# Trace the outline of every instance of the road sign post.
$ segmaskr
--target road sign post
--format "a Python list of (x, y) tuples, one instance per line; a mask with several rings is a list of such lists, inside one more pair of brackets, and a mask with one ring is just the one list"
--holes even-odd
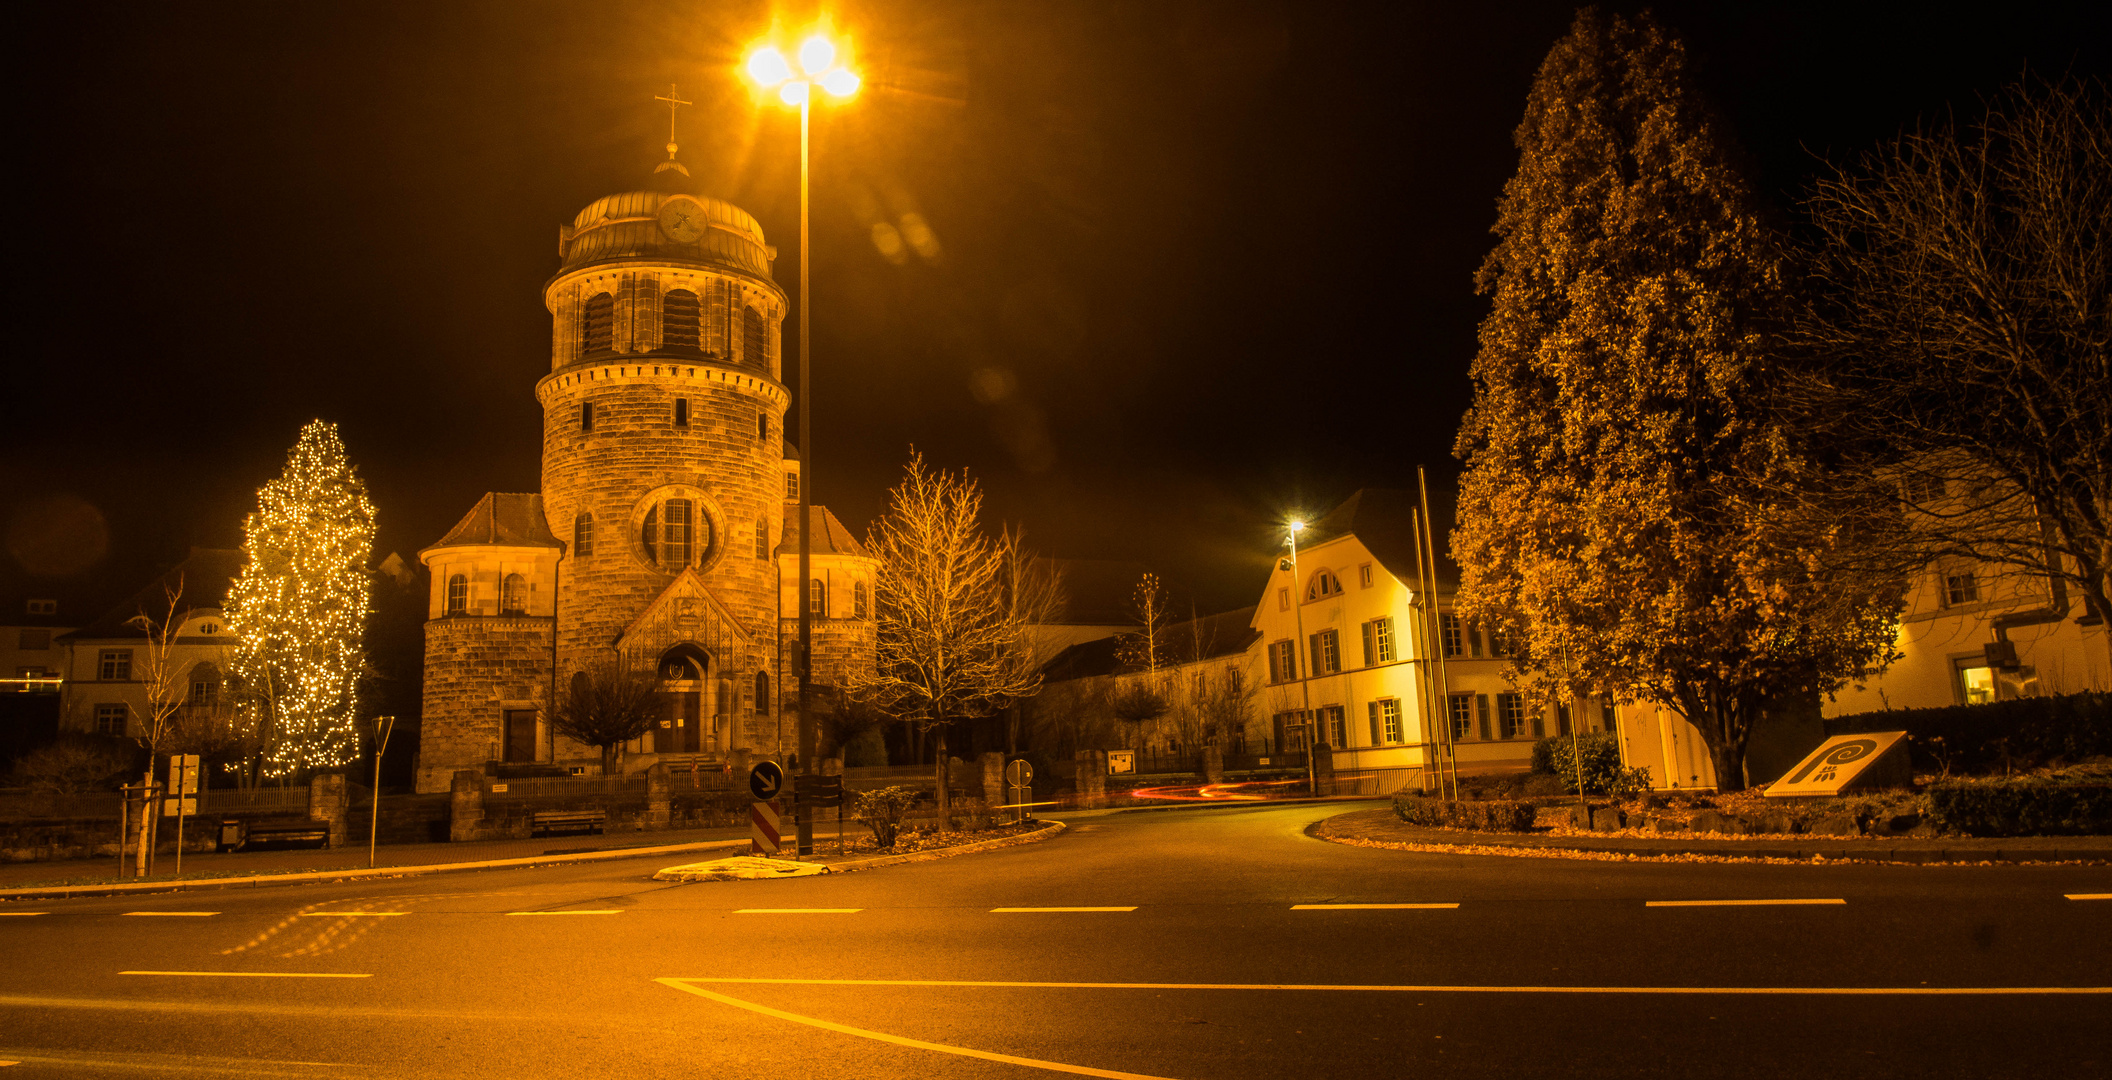
[(1030, 763), (1024, 759), (1015, 759), (1005, 765), (1004, 774), (1008, 791), (1008, 804), (1013, 810), (1014, 824), (1024, 822), (1026, 805), (1031, 799), (1031, 783), (1033, 776), (1033, 769)]
[(751, 810), (751, 854), (765, 856), (775, 855), (780, 850), (780, 812), (776, 799), (784, 784), (784, 772), (777, 763), (766, 760), (755, 764), (750, 771), (747, 784), (754, 799)]
[(374, 782), (371, 794), (371, 806), (369, 868), (374, 868), (376, 861), (376, 848), (378, 833), (378, 815), (380, 783), (381, 760), (396, 717), (390, 716), (375, 717), (374, 754)]
[(198, 755), (171, 754), (169, 759), (168, 772), (168, 788), (174, 798), (164, 804), (163, 815), (177, 817), (175, 871), (180, 877), (181, 869), (185, 818), (196, 813), (200, 759)]

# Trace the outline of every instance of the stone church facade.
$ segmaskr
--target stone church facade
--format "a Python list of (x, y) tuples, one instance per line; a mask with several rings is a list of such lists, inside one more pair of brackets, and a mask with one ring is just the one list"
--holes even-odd
[(717, 766), (737, 755), (761, 758), (793, 751), (797, 602), (813, 605), (814, 680), (835, 685), (873, 663), (872, 560), (826, 508), (812, 507), (811, 581), (801, 590), (797, 573), (799, 461), (783, 440), (789, 398), (778, 349), (788, 299), (770, 275), (774, 253), (755, 218), (728, 202), (692, 194), (686, 170), (670, 159), (654, 174), (654, 187), (595, 200), (559, 230), (560, 268), (543, 289), (553, 328), (550, 371), (532, 388), (543, 411), (541, 492), (486, 494), (446, 536), (420, 553), (431, 577), (417, 790), (446, 790), (454, 771), (599, 773), (601, 752), (554, 733), (551, 706), (591, 664), (619, 655), (658, 669), (660, 715), (652, 732), (624, 746), (623, 768)]

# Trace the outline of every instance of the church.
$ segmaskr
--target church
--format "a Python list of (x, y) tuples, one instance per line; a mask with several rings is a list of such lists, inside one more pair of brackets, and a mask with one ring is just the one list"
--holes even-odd
[(783, 429), (792, 393), (784, 381), (779, 344), (788, 299), (771, 275), (775, 255), (755, 217), (730, 203), (698, 194), (672, 143), (645, 188), (597, 198), (558, 230), (559, 267), (542, 292), (552, 323), (550, 370), (532, 386), (543, 415), (539, 493), (486, 493), (446, 535), (419, 553), (430, 579), (417, 791), (445, 791), (457, 769), (501, 774), (599, 774), (601, 753), (554, 732), (550, 709), (585, 670), (614, 656), (657, 667), (660, 716), (651, 732), (623, 746), (622, 769), (717, 767), (737, 757), (783, 757), (795, 748), (797, 603), (812, 610), (813, 677), (818, 685), (842, 685), (853, 669), (874, 663), (873, 560), (825, 507), (809, 507), (811, 577), (802, 589), (798, 571), (800, 462)]

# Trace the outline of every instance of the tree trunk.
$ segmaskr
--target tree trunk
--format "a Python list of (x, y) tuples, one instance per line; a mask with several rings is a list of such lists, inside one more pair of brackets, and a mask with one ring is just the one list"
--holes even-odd
[(942, 828), (950, 823), (950, 789), (947, 762), (947, 746), (945, 725), (942, 723), (934, 727), (935, 770), (937, 779), (935, 799)]
[(1745, 746), (1742, 740), (1717, 739), (1712, 741), (1709, 747), (1718, 783), (1717, 792), (1726, 794), (1744, 790), (1747, 786), (1744, 769)]

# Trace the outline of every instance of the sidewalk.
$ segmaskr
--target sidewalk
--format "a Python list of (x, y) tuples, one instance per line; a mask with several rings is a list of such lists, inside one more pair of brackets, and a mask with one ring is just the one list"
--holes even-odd
[(1688, 858), (1890, 862), (1911, 864), (2057, 862), (2112, 862), (2112, 837), (1904, 838), (1756, 838), (1646, 837), (1491, 833), (1412, 826), (1400, 821), (1390, 806), (1336, 815), (1314, 825), (1308, 833), (1320, 839), (1344, 843), (1472, 853), (1591, 858)]
[[(0, 864), (0, 901), (23, 898), (248, 886), (465, 869), (537, 865), (724, 849), (745, 849), (749, 831), (741, 826), (705, 829), (552, 836), (531, 839), (380, 846), (376, 853), (376, 868), (368, 870), (366, 846), (328, 848), (184, 854), (182, 879), (173, 874), (174, 854), (156, 856), (157, 875), (142, 879), (119, 878), (114, 858)], [(833, 821), (816, 827), (817, 844), (837, 841)], [(843, 832), (853, 838), (865, 832), (862, 825), (847, 821)]]

